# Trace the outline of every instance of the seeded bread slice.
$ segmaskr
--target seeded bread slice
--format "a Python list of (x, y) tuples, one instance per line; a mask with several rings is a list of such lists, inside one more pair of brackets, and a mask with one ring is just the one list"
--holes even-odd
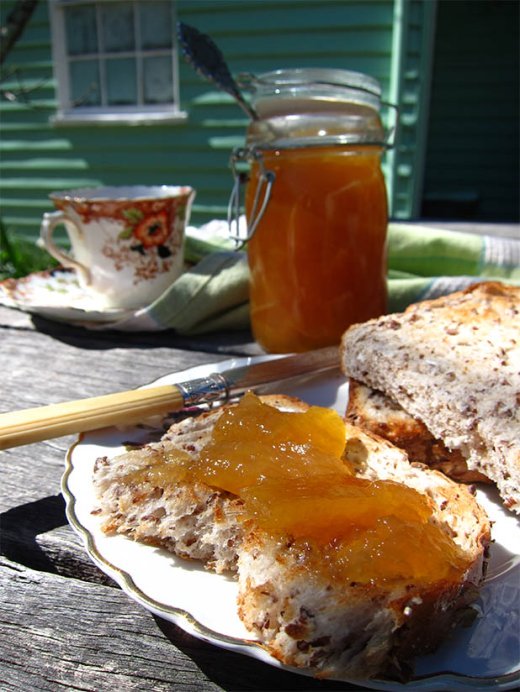
[(302, 546), (289, 540), (283, 544), (255, 528), (245, 537), (238, 559), (239, 581), (239, 614), (246, 625), (275, 657), (290, 665), (314, 669), (319, 677), (337, 677), (358, 678), (379, 676), (406, 680), (414, 656), (434, 651), (456, 626), (470, 615), (469, 604), (476, 598), (478, 585), (483, 575), (490, 528), (487, 518), (467, 487), (458, 485), (443, 475), (420, 464), (410, 464), (405, 453), (387, 441), (347, 424), (346, 458), (354, 467), (358, 476), (369, 479), (397, 481), (424, 493), (433, 501), (435, 508), (432, 520), (440, 525), (466, 553), (468, 561), (467, 573), (456, 583), (435, 583), (424, 589), (406, 581), (388, 588), (351, 583), (336, 584), (325, 580), (313, 581), (304, 567)]
[(517, 513), (520, 509), (520, 288), (493, 282), (484, 282), (464, 291), (410, 306), (404, 313), (388, 315), (349, 328), (343, 337), (341, 348), (342, 367), (346, 375), (382, 392), (414, 418), (422, 422), (435, 438), (443, 441), (448, 449), (460, 451), (470, 469), (481, 473), (496, 483), (505, 505)]
[[(146, 473), (147, 469), (158, 463), (167, 455), (179, 449), (195, 458), (210, 440), (213, 428), (225, 408), (217, 408), (194, 417), (188, 417), (173, 424), (160, 441), (112, 458), (103, 457), (96, 459), (94, 471), (94, 484), (99, 501), (98, 511), (104, 519), (103, 529), (107, 533), (125, 534), (136, 540), (163, 548), (183, 558), (202, 561), (206, 567), (219, 573), (236, 571), (237, 552), (243, 538), (244, 528), (241, 516), (242, 501), (232, 494), (215, 490), (201, 483), (184, 484), (150, 483), (141, 475), (136, 480), (136, 472)], [(284, 410), (303, 411), (308, 407), (304, 402), (284, 395), (267, 395), (262, 397), (263, 401)]]
[[(260, 644), (283, 663), (305, 669), (319, 677), (366, 678), (378, 675), (404, 676), (413, 656), (434, 649), (466, 613), (484, 572), (490, 526), (486, 516), (468, 489), (421, 465), (410, 465), (405, 453), (383, 440), (347, 424), (345, 456), (357, 475), (369, 479), (397, 480), (432, 498), (434, 509), (431, 521), (439, 525), (464, 552), (466, 568), (456, 582), (434, 581), (425, 589), (404, 581), (386, 588), (354, 583), (346, 584), (331, 583), (327, 576), (314, 575), (312, 579), (302, 565), (301, 546), (287, 538), (274, 537), (244, 516), (240, 498), (203, 484), (146, 482), (146, 469), (177, 448), (196, 457), (209, 438), (223, 408), (173, 424), (161, 442), (110, 459), (105, 457), (95, 463), (94, 480), (107, 533), (120, 532), (135, 539), (163, 547), (181, 557), (201, 560), (209, 570), (235, 572), (238, 584), (238, 614)], [(302, 411), (308, 407), (302, 402), (284, 396), (267, 398), (268, 403), (287, 410)]]

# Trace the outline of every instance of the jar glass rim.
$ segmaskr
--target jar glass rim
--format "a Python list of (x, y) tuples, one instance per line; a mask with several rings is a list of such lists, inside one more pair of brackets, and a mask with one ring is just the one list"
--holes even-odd
[(382, 92), (380, 83), (374, 78), (364, 73), (340, 69), (324, 68), (289, 68), (275, 70), (250, 77), (250, 84), (253, 89), (259, 89), (280, 86), (295, 86), (305, 84), (324, 84), (332, 86), (344, 87), (366, 91), (379, 98)]

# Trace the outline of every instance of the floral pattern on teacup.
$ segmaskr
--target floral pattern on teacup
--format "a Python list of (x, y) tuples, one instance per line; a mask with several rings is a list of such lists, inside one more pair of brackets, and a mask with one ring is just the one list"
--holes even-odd
[(183, 243), (183, 234), (190, 196), (189, 193), (176, 199), (130, 200), (125, 204), (108, 200), (69, 200), (62, 205), (58, 200), (58, 208), (70, 203), (85, 224), (96, 221), (101, 223), (105, 220), (116, 222), (122, 227), (117, 236), (107, 235), (102, 247), (102, 254), (112, 261), (117, 272), (132, 267), (134, 284), (154, 278), (158, 275), (170, 270)]
[(144, 249), (153, 247), (157, 247), (160, 256), (169, 256), (169, 251), (166, 245), (167, 240), (170, 235), (171, 231), (168, 224), (168, 215), (164, 212), (160, 212), (150, 217), (148, 217), (139, 222), (133, 231), (133, 235), (141, 244)]

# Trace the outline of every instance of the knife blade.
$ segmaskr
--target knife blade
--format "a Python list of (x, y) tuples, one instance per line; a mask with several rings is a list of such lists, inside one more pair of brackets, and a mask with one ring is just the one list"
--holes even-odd
[(173, 384), (149, 387), (84, 399), (0, 414), (0, 450), (12, 447), (115, 425), (131, 425), (151, 416), (172, 412), (207, 403), (223, 402), (233, 397), (240, 396), (247, 391), (260, 389), (264, 386), (314, 373), (319, 373), (339, 367), (339, 349), (335, 346), (288, 356), (266, 360), (212, 373), (207, 376)]

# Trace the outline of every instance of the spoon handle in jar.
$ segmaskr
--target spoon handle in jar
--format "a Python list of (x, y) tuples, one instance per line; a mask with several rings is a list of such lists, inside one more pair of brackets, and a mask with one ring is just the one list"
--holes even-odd
[(235, 98), (238, 104), (252, 120), (258, 120), (259, 116), (253, 108), (245, 99), (231, 74), (223, 55), (218, 47), (210, 37), (193, 27), (182, 22), (178, 22), (177, 26), (179, 42), (183, 50), (184, 55), (187, 60), (199, 73)]

